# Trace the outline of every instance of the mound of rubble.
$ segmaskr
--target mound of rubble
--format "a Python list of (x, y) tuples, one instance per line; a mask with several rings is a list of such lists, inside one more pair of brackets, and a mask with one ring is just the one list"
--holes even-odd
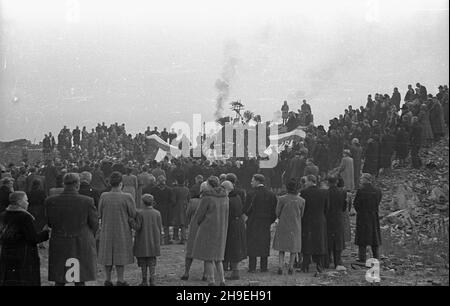
[(423, 169), (400, 168), (394, 169), (390, 174), (379, 176), (378, 185), (383, 190), (383, 198), (380, 209), (381, 226), (385, 230), (389, 230), (392, 235), (398, 237), (400, 241), (412, 235), (421, 242), (426, 244), (435, 242), (446, 237), (448, 243), (449, 217), (449, 141), (448, 137), (430, 148), (422, 150), (421, 157), (424, 165)]

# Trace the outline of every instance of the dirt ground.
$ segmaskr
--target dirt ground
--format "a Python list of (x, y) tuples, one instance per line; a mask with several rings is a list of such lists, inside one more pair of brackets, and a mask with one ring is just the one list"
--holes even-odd
[[(287, 275), (287, 268), (282, 276), (277, 274), (278, 264), (278, 251), (271, 250), (269, 261), (269, 271), (264, 273), (259, 272), (253, 273), (247, 273), (248, 259), (240, 262), (240, 280), (232, 281), (226, 281), (226, 285), (235, 286), (344, 286), (370, 286), (365, 277), (368, 268), (354, 266), (352, 269), (352, 264), (357, 257), (357, 247), (352, 243), (347, 243), (347, 247), (342, 256), (347, 271), (337, 272), (333, 269), (328, 269), (316, 276), (314, 265), (310, 265), (310, 273), (296, 272), (292, 275)], [(392, 268), (392, 254), (386, 254), (382, 247), (381, 251), (380, 274), (381, 280), (379, 285), (386, 286), (449, 285), (449, 277), (448, 262), (418, 262), (421, 264), (408, 264), (407, 268), (402, 269), (402, 267)], [(203, 269), (203, 263), (199, 261), (194, 261), (188, 281), (179, 280), (184, 271), (184, 245), (173, 244), (161, 246), (161, 255), (158, 259), (156, 270), (157, 278), (157, 285), (168, 286), (203, 286), (208, 284), (201, 280)], [(137, 286), (141, 281), (141, 272), (136, 263), (126, 266), (125, 273), (125, 279), (131, 286)], [(48, 256), (48, 249), (41, 249), (40, 253), (41, 259), (41, 277), (43, 286), (54, 285), (47, 280)], [(102, 286), (105, 279), (104, 273), (99, 265), (97, 281), (87, 283), (88, 286)], [(410, 259), (416, 262), (420, 261), (417, 256), (412, 255)], [(352, 228), (354, 225), (354, 217), (351, 217)], [(389, 266), (384, 265), (384, 261), (389, 262)], [(286, 263), (288, 260), (288, 254), (286, 254)], [(115, 280), (115, 273), (112, 278)]]

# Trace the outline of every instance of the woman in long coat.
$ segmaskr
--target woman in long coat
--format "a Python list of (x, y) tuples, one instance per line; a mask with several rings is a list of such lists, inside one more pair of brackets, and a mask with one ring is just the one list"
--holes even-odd
[(353, 204), (357, 214), (356, 217), (356, 227), (355, 244), (359, 246), (359, 261), (364, 262), (366, 261), (366, 247), (371, 245), (373, 258), (379, 258), (378, 250), (378, 246), (381, 245), (381, 238), (379, 218), (378, 211), (382, 196), (382, 194), (380, 190), (372, 186), (372, 178), (370, 174), (364, 173), (361, 178), (361, 183), (362, 187), (357, 192)]
[(11, 203), (0, 216), (0, 244), (2, 245), (0, 257), (0, 286), (41, 286), (40, 271), (40, 262), (37, 245), (39, 243), (49, 239), (49, 231), (47, 230), (37, 232), (33, 225), (33, 216), (27, 210), (28, 203), (26, 194), (20, 191), (11, 193), (10, 197)]
[[(127, 174), (123, 175), (122, 179), (122, 183), (123, 185), (122, 190), (124, 193), (128, 193), (132, 195), (134, 202), (137, 203), (137, 197), (136, 197), (138, 186), (138, 181), (136, 176), (132, 174), (132, 169), (130, 168), (126, 168)], [(140, 203), (137, 204), (140, 206)]]
[(225, 284), (222, 262), (224, 258), (228, 220), (229, 201), (225, 189), (219, 186), (219, 179), (216, 177), (209, 177), (208, 184), (212, 189), (204, 191), (197, 213), (198, 228), (195, 240), (192, 254), (194, 259), (205, 261), (205, 266), (209, 284), (215, 284), (214, 273), (214, 264), (218, 272), (221, 285)]
[(353, 160), (350, 156), (350, 153), (351, 154), (349, 150), (344, 150), (343, 155), (339, 169), (339, 173), (342, 178), (344, 181), (344, 183), (346, 190), (351, 191), (355, 189), (354, 180), (354, 167)]
[(122, 175), (118, 172), (113, 172), (110, 179), (110, 183), (112, 187), (111, 191), (102, 194), (99, 201), (99, 214), (101, 221), (100, 241), (98, 259), (98, 263), (105, 265), (106, 275), (105, 285), (111, 285), (111, 276), (112, 266), (116, 267), (117, 273), (118, 285), (128, 285), (123, 281), (124, 266), (134, 262), (132, 236), (131, 226), (136, 215), (136, 209), (134, 201), (131, 194), (122, 192)]
[(276, 214), (279, 221), (276, 230), (273, 242), (273, 249), (279, 251), (279, 263), (278, 274), (282, 274), (283, 272), (285, 252), (290, 252), (290, 257), (288, 273), (292, 275), (294, 263), (297, 253), (301, 253), (302, 239), (302, 220), (305, 204), (305, 200), (298, 195), (297, 185), (295, 181), (290, 181), (287, 185), (287, 190), (288, 194), (280, 197), (276, 208)]
[[(186, 221), (188, 225), (188, 235), (185, 252), (185, 272), (181, 278), (181, 280), (189, 280), (189, 274), (190, 270), (193, 260), (193, 255), (192, 255), (194, 243), (198, 228), (198, 217), (197, 213), (201, 200), (201, 194), (209, 188), (207, 182), (203, 182), (200, 186), (200, 190), (198, 194), (195, 193), (190, 196), (192, 196), (188, 204), (186, 212)], [(204, 272), (202, 280), (205, 281), (207, 280), (205, 273)]]
[(426, 147), (430, 147), (434, 138), (433, 132), (430, 121), (430, 114), (428, 108), (425, 104), (421, 104), (420, 111), (418, 115), (419, 122), (421, 126), (422, 130), (422, 139), (421, 143)]
[(441, 103), (436, 99), (434, 97), (430, 105), (430, 121), (435, 140), (437, 140), (444, 135), (445, 130), (444, 115), (443, 115)]
[(222, 186), (230, 193), (228, 194), (229, 200), (229, 207), (228, 226), (224, 259), (224, 262), (231, 263), (232, 273), (228, 279), (233, 280), (239, 280), (239, 273), (238, 266), (239, 262), (246, 258), (246, 236), (245, 223), (243, 217), (243, 206), (241, 198), (235, 190), (233, 184), (228, 181), (223, 181)]

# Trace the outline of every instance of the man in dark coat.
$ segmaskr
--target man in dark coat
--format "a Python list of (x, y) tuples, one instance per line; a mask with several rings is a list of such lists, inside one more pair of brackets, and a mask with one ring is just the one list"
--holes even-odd
[(58, 171), (56, 167), (55, 166), (53, 161), (49, 161), (47, 165), (44, 169), (45, 185), (45, 191), (47, 195), (49, 194), (49, 190), (52, 188), (56, 187), (56, 178), (58, 175)]
[(163, 244), (173, 244), (170, 240), (169, 233), (169, 228), (172, 224), (173, 209), (174, 203), (174, 195), (172, 189), (166, 185), (166, 176), (160, 175), (157, 179), (157, 185), (152, 189), (151, 193), (154, 197), (156, 203), (155, 208), (161, 213), (163, 230), (164, 231), (163, 238)]
[(335, 177), (329, 177), (328, 180), (329, 187), (328, 191), (329, 199), (329, 208), (326, 215), (327, 223), (328, 257), (327, 263), (330, 263), (333, 257), (335, 268), (338, 270), (345, 270), (342, 263), (341, 252), (345, 249), (344, 226), (344, 213), (347, 207), (346, 196), (347, 198), (346, 192), (337, 187), (338, 179)]
[(422, 166), (422, 162), (419, 156), (419, 151), (421, 146), (422, 132), (422, 128), (419, 122), (417, 117), (413, 117), (412, 120), (412, 124), (410, 133), (411, 155), (412, 167), (417, 169), (421, 167)]
[(329, 196), (327, 190), (322, 190), (317, 187), (317, 181), (315, 176), (309, 175), (306, 179), (305, 189), (301, 191), (300, 196), (305, 199), (305, 205), (304, 214), (302, 220), (302, 252), (303, 256), (302, 269), (303, 272), (308, 272), (311, 259), (316, 263), (317, 272), (322, 272), (325, 257), (327, 254), (327, 241), (326, 216), (329, 204)]
[(321, 176), (328, 172), (329, 168), (328, 149), (323, 140), (319, 139), (317, 142), (317, 146), (315, 148), (313, 152), (313, 159), (316, 163), (319, 168), (319, 169)]
[(400, 126), (397, 130), (396, 135), (396, 145), (395, 143), (396, 158), (399, 159), (400, 165), (400, 166), (404, 167), (404, 162), (408, 155), (409, 151), (409, 136), (404, 127)]
[(427, 100), (427, 97), (428, 95), (426, 87), (422, 85), (419, 83), (417, 83), (416, 86), (419, 90), (419, 98), (421, 102), (422, 100), (422, 102)]
[(307, 102), (306, 100), (303, 100), (303, 104), (301, 106), (301, 111), (306, 114), (307, 113), (311, 114), (312, 113), (311, 108), (311, 107)]
[(298, 150), (296, 153), (295, 151), (295, 156), (289, 160), (286, 170), (285, 174), (284, 181), (287, 182), (293, 179), (299, 184), (301, 178), (303, 177), (305, 168), (306, 166), (306, 162), (304, 158)]
[(380, 151), (380, 156), (379, 167), (383, 170), (385, 174), (387, 174), (391, 168), (392, 161), (392, 157), (394, 152), (395, 146), (395, 137), (389, 128), (385, 128), (385, 134), (381, 136)]
[(381, 245), (381, 236), (378, 212), (380, 203), (382, 198), (382, 194), (380, 190), (372, 185), (372, 176), (366, 172), (362, 174), (360, 184), (362, 186), (357, 192), (353, 204), (357, 214), (356, 217), (356, 226), (355, 243), (359, 248), (358, 261), (365, 263), (366, 261), (366, 247), (371, 245), (373, 258), (379, 259), (378, 247)]
[(400, 110), (401, 96), (399, 92), (397, 87), (395, 87), (392, 95), (391, 100), (392, 105), (395, 105), (398, 112)]
[[(99, 225), (97, 211), (92, 198), (78, 194), (80, 183), (79, 175), (75, 173), (68, 173), (63, 177), (64, 187), (62, 194), (48, 197), (45, 202), (45, 206), (48, 226), (52, 229), (49, 245), (49, 266), (48, 275), (49, 281), (53, 281), (58, 285), (62, 285), (73, 282), (77, 285), (83, 285), (87, 281), (96, 280), (97, 268), (96, 262), (97, 258), (95, 240), (95, 235)], [(79, 273), (74, 273), (75, 277), (72, 280), (65, 275), (72, 275), (68, 269), (79, 269)], [(77, 261), (72, 262), (73, 258)]]
[(413, 101), (415, 97), (415, 93), (413, 87), (412, 89), (412, 85), (408, 85), (408, 89), (405, 95), (404, 99), (405, 103), (408, 102)]
[(270, 233), (271, 224), (276, 220), (276, 211), (277, 199), (274, 193), (268, 190), (264, 185), (265, 177), (260, 174), (254, 174), (251, 183), (254, 189), (247, 197), (248, 201), (247, 210), (243, 212), (248, 216), (247, 225), (247, 253), (249, 257), (249, 272), (252, 273), (256, 271), (256, 265), (257, 257), (260, 257), (260, 264), (261, 272), (268, 272), (268, 257), (270, 254), (270, 242), (271, 238)]
[(379, 168), (379, 145), (377, 140), (373, 138), (370, 138), (367, 143), (367, 146), (365, 152), (365, 159), (363, 169), (362, 171), (365, 173), (369, 173), (375, 176), (379, 175), (378, 174)]

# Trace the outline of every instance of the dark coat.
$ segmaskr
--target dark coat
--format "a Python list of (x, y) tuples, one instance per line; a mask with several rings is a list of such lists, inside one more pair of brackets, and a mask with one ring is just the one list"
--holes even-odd
[(95, 234), (99, 225), (97, 211), (92, 198), (79, 194), (75, 191), (64, 190), (62, 194), (48, 197), (45, 202), (46, 215), (48, 222), (48, 226), (52, 229), (52, 233), (49, 246), (49, 264), (48, 277), (49, 281), (67, 283), (65, 276), (67, 270), (66, 261), (70, 258), (77, 258), (80, 264), (80, 282), (95, 280), (97, 275)]
[(58, 171), (56, 167), (49, 165), (51, 166), (47, 166), (44, 171), (46, 193), (48, 194), (49, 189), (55, 187), (56, 187), (56, 179), (58, 175)]
[(430, 121), (432, 130), (435, 137), (444, 136), (445, 126), (443, 112), (442, 107), (440, 102), (436, 101), (434, 101), (431, 106), (430, 111)]
[(158, 210), (161, 214), (162, 222), (163, 227), (168, 227), (172, 225), (173, 213), (174, 199), (174, 195), (173, 191), (170, 187), (166, 186), (163, 188), (157, 186), (152, 189), (151, 193), (154, 197), (156, 204), (154, 208)]
[(98, 204), (100, 196), (100, 192), (92, 187), (92, 186), (85, 182), (80, 183), (79, 194), (87, 196), (93, 199), (95, 207), (98, 208)]
[(400, 108), (401, 98), (401, 96), (399, 92), (394, 92), (392, 95), (391, 99), (391, 103), (396, 106), (397, 110), (401, 109)]
[(326, 214), (327, 224), (327, 229), (328, 245), (330, 248), (334, 245), (337, 250), (343, 250), (345, 246), (344, 229), (345, 231), (344, 222), (344, 213), (347, 207), (346, 198), (347, 197), (346, 192), (336, 187), (332, 187), (328, 190), (329, 198), (329, 209)]
[(421, 146), (422, 134), (422, 128), (420, 124), (418, 123), (414, 123), (416, 124), (412, 124), (410, 134), (410, 140), (411, 146), (415, 146), (419, 147)]
[(37, 189), (38, 190), (33, 190), (27, 193), (28, 200), (29, 204), (28, 210), (34, 218), (34, 224), (36, 231), (40, 232), (46, 223), (45, 212), (44, 202), (45, 204), (46, 195), (43, 190)]
[(4, 211), (9, 204), (9, 195), (11, 192), (11, 191), (8, 186), (1, 186), (0, 189), (0, 213)]
[(316, 163), (319, 168), (321, 172), (327, 172), (329, 169), (329, 156), (328, 158), (329, 153), (327, 148), (325, 144), (321, 143), (316, 146), (313, 155), (314, 162)]
[(173, 192), (174, 200), (173, 214), (172, 225), (175, 226), (187, 226), (186, 217), (186, 211), (188, 203), (190, 199), (190, 191), (186, 186), (182, 185), (177, 185), (172, 188)]
[(285, 182), (287, 182), (292, 179), (295, 179), (298, 183), (302, 177), (304, 176), (304, 172), (306, 165), (306, 163), (304, 159), (299, 157), (300, 156), (296, 156), (289, 160), (286, 170), (285, 177)]
[(401, 130), (399, 129), (396, 134), (396, 142), (395, 146), (396, 156), (399, 159), (405, 159), (407, 158), (409, 149), (408, 148), (409, 143), (408, 134), (405, 130)]
[(394, 152), (395, 146), (395, 136), (391, 134), (386, 134), (381, 137), (380, 151), (380, 159), (379, 163), (380, 163), (379, 167), (382, 168), (390, 168), (392, 163), (392, 156)]
[(247, 252), (249, 257), (266, 257), (270, 255), (270, 242), (271, 238), (270, 231), (271, 224), (276, 220), (276, 211), (277, 199), (274, 193), (268, 190), (263, 186), (258, 186), (247, 197), (248, 205), (245, 213), (248, 217), (247, 224)]
[(300, 196), (305, 199), (305, 208), (302, 223), (302, 254), (323, 255), (327, 254), (327, 232), (326, 225), (327, 223), (326, 216), (328, 209), (329, 203), (327, 190), (320, 189), (316, 186), (311, 186), (301, 191)]
[(363, 169), (363, 173), (368, 173), (373, 175), (376, 176), (378, 175), (379, 165), (379, 145), (377, 141), (373, 141), (373, 142), (367, 144), (367, 146), (365, 154), (365, 159)]
[(9, 237), (2, 241), (2, 246), (0, 258), (0, 286), (41, 286), (40, 273), (40, 261), (38, 253), (37, 244), (44, 241), (48, 240), (49, 236), (49, 231), (36, 232), (33, 223), (33, 218), (30, 213), (19, 211), (5, 211), (0, 216), (0, 227), (7, 226), (11, 231)]
[(365, 185), (357, 191), (353, 204), (357, 213), (356, 220), (356, 227), (355, 244), (359, 246), (376, 246), (381, 245), (381, 238), (379, 218), (378, 213), (379, 207), (382, 197), (381, 191), (371, 185)]
[(238, 262), (246, 258), (247, 249), (246, 242), (246, 234), (245, 223), (243, 220), (243, 208), (242, 201), (239, 195), (233, 190), (228, 194), (229, 200), (229, 209), (228, 226), (224, 260), (230, 262)]

